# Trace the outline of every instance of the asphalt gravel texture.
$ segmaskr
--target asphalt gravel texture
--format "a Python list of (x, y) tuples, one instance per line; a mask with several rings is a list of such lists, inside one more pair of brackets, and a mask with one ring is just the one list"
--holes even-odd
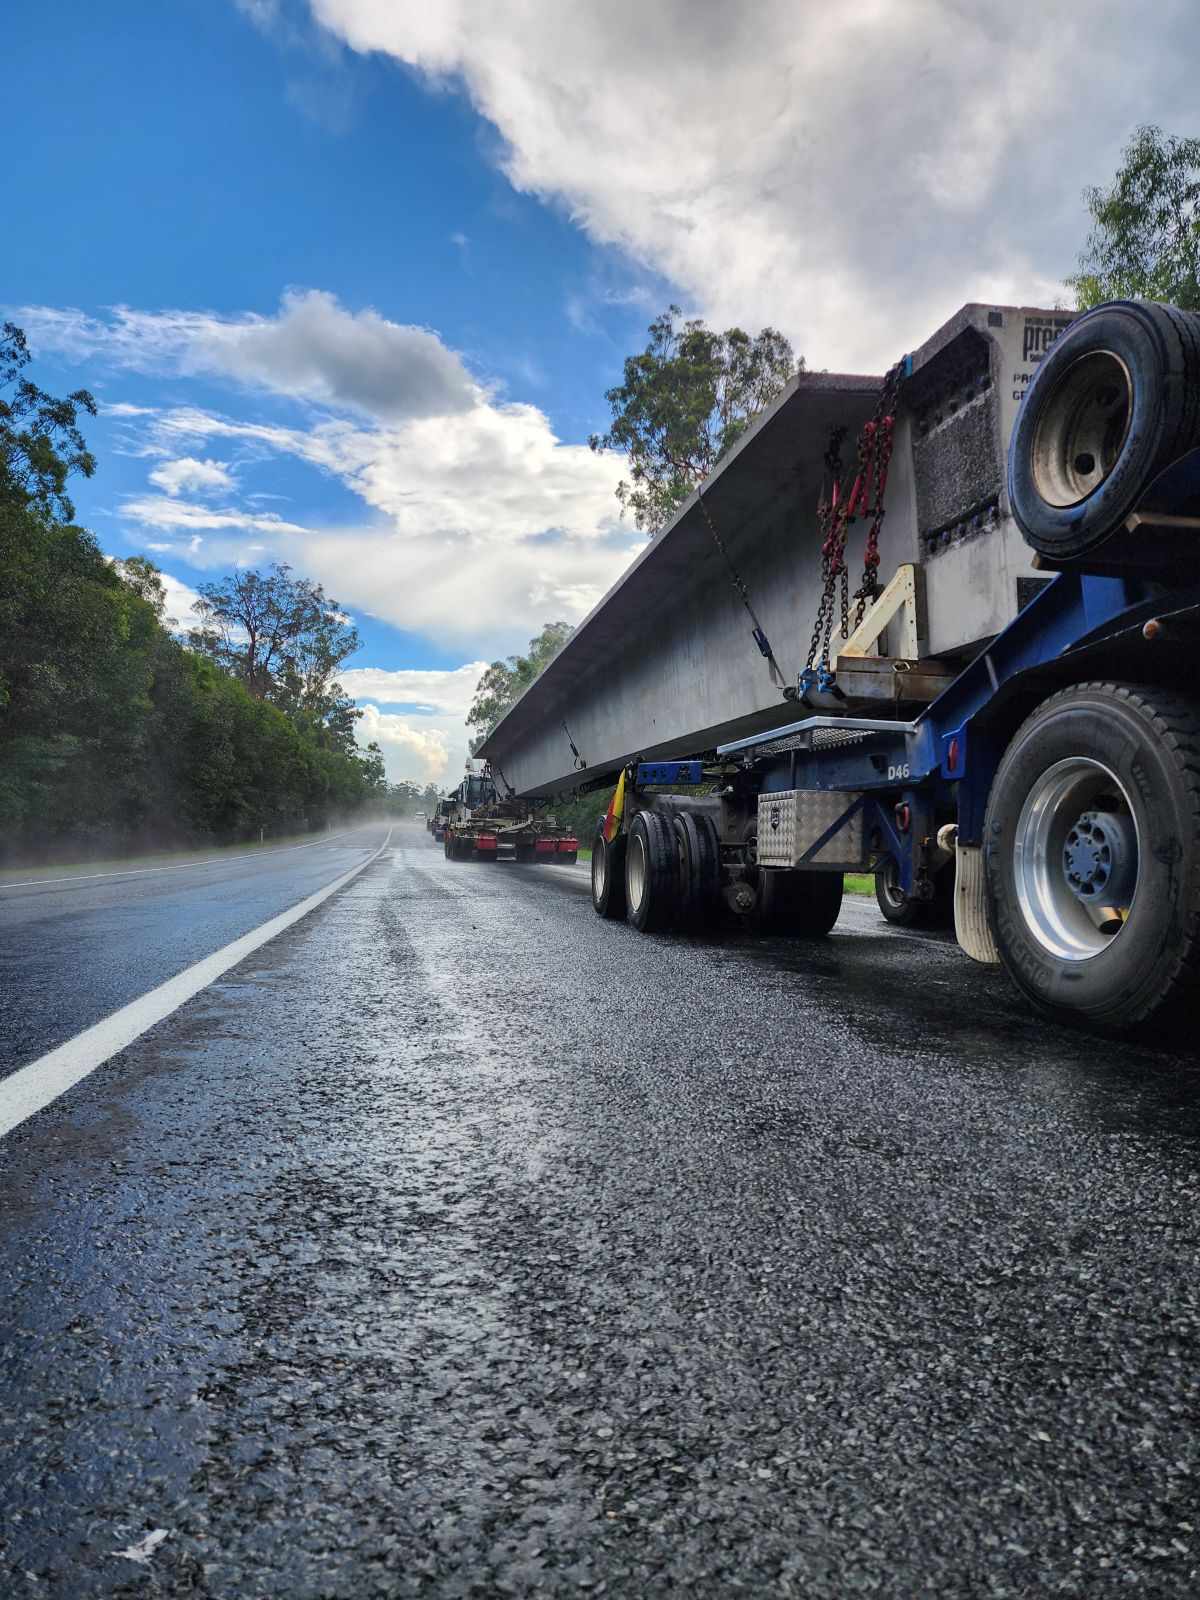
[(853, 902), (829, 939), (646, 937), (591, 914), (585, 870), (449, 863), (414, 829), (347, 887), (0, 1143), (0, 1594), (277, 1597), (573, 1595), (1193, 1596), (1200, 1586), (1198, 1402), (1200, 1074), (1192, 1057), (1086, 1038), (1038, 1021), (999, 973), (972, 966), (952, 943), (888, 930), (870, 902)]

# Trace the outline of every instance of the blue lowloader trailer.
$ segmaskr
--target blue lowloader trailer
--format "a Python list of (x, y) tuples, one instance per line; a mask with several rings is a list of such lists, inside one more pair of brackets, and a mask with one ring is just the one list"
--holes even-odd
[[(971, 306), (885, 379), (802, 381), (748, 443), (682, 510), (660, 553), (652, 544), (482, 748), (506, 786), (545, 798), (570, 787), (617, 788), (593, 843), (591, 896), (597, 913), (655, 934), (738, 918), (778, 934), (819, 938), (838, 920), (845, 872), (872, 873), (899, 916), (950, 905), (959, 945), (976, 961), (1000, 964), (1042, 1012), (1109, 1032), (1156, 1029), (1186, 1016), (1200, 989), (1200, 316), (1145, 302), (1114, 302), (1081, 315)], [(815, 478), (786, 460), (819, 435), (824, 441)], [(843, 442), (858, 435), (857, 464), (843, 466)], [(781, 663), (795, 639), (794, 678)]]

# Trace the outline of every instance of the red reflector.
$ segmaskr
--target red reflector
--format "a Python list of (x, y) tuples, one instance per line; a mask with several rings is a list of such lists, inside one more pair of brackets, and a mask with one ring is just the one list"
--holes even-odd
[(551, 839), (539, 839), (535, 841), (535, 852), (540, 853), (554, 853), (558, 847), (558, 841)]
[(951, 737), (947, 752), (947, 767), (952, 773), (958, 770), (960, 756), (960, 746), (957, 737)]
[(476, 843), (477, 849), (492, 850), (497, 849), (497, 840), (496, 836), (485, 835), (477, 836)]
[(567, 853), (576, 852), (578, 848), (578, 840), (575, 838), (566, 838), (558, 841), (558, 850), (563, 853)]

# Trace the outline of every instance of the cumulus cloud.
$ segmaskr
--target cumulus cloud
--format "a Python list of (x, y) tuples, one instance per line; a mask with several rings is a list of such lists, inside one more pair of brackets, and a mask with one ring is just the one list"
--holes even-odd
[(232, 491), (236, 486), (228, 466), (212, 459), (198, 460), (192, 457), (182, 457), (164, 463), (149, 473), (149, 481), (170, 496), (176, 496), (183, 492), (206, 493)]
[[(368, 703), (362, 707), (363, 716), (356, 726), (356, 739), (362, 748), (372, 742), (379, 743), (389, 781), (413, 779), (426, 783), (442, 784), (451, 768), (451, 734), (447, 729), (435, 726), (421, 726), (400, 715), (380, 711), (377, 706)], [(460, 745), (465, 753), (465, 735), (460, 728), (455, 730)]]
[(184, 632), (197, 621), (191, 609), (199, 597), (196, 590), (181, 580), (163, 571), (161, 576), (166, 594), (165, 614), (169, 624), (173, 624), (178, 631)]
[(642, 541), (617, 520), (614, 490), (623, 466), (619, 457), (560, 442), (544, 413), (531, 405), (484, 402), (458, 417), (368, 427), (342, 419), (316, 420), (308, 428), (245, 422), (195, 407), (167, 409), (147, 425), (149, 445), (174, 457), (218, 440), (298, 460), (336, 479), (364, 502), (364, 519), (331, 527), (303, 526), (252, 506), (209, 505), (171, 494), (132, 496), (120, 506), (122, 516), (141, 527), (204, 536), (191, 558), (211, 566), (240, 560), (247, 532), (265, 541), (272, 556), (293, 561), (352, 607), (403, 628), (462, 643), (478, 641), (497, 649), (528, 637), (553, 616), (577, 621), (614, 582)]
[(515, 187), (562, 205), (586, 232), (666, 276), (715, 321), (782, 325), (814, 364), (877, 372), (968, 299), (1052, 302), (1086, 231), (1079, 190), (1108, 177), (1132, 125), (1149, 117), (1185, 131), (1194, 123), (1195, 0), (1164, 0), (1149, 14), (1139, 0), (1114, 0), (1101, 11), (1020, 0), (1001, 8), (975, 0), (870, 0), (848, 7), (765, 0), (752, 7), (702, 0), (563, 5), (556, 0), (443, 0), (309, 0), (315, 18), (357, 51), (385, 51), (440, 86), (457, 81), (503, 138), (502, 166)]
[(369, 700), (383, 706), (417, 706), (429, 712), (464, 718), (474, 696), (476, 685), (489, 664), (483, 661), (476, 661), (450, 670), (358, 668), (340, 672), (339, 679), (348, 694), (358, 700)]
[(222, 376), (279, 394), (353, 409), (387, 421), (463, 413), (482, 402), (483, 392), (460, 358), (429, 329), (394, 323), (370, 308), (355, 313), (344, 308), (333, 294), (319, 290), (287, 291), (274, 318), (248, 313), (233, 318), (183, 309), (149, 312), (118, 305), (100, 318), (73, 308), (24, 306), (16, 314), (36, 351), (60, 353), (74, 360), (98, 358), (133, 371)]
[[(534, 405), (509, 402), (473, 383), (458, 357), (430, 333), (385, 322), (373, 312), (351, 316), (328, 294), (289, 297), (277, 319), (121, 309), (102, 319), (40, 306), (22, 312), (32, 340), (69, 358), (139, 370), (210, 374), (300, 402), (283, 422), (179, 404), (126, 416), (126, 451), (153, 461), (146, 492), (129, 494), (117, 509), (127, 528), (186, 553), (189, 564), (206, 568), (270, 559), (287, 559), (358, 611), (462, 647), (506, 652), (551, 619), (578, 620), (616, 579), (643, 540), (620, 522), (614, 492), (623, 469), (623, 458), (560, 440), (546, 414)], [(361, 508), (315, 526), (265, 510), (254, 475), (286, 457), (330, 478), (359, 500)], [(235, 448), (243, 488), (218, 455)]]

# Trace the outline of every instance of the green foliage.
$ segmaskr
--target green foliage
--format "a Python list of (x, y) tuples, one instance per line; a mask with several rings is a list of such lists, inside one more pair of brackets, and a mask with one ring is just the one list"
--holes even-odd
[(776, 398), (790, 378), (805, 367), (783, 335), (768, 326), (753, 338), (737, 327), (714, 333), (700, 319), (681, 320), (681, 309), (673, 304), (649, 326), (650, 341), (643, 351), (625, 359), (623, 382), (605, 393), (614, 421), (606, 433), (589, 438), (592, 450), (614, 449), (627, 454), (632, 484), (623, 481), (616, 490), (623, 509), (631, 510), (638, 528), (657, 533), (745, 430), (753, 418)]
[(383, 807), (387, 814), (399, 818), (409, 818), (422, 811), (426, 816), (431, 815), (438, 803), (439, 795), (436, 786), (432, 784), (421, 785), (410, 780), (402, 780), (395, 784), (389, 785)]
[(548, 805), (547, 814), (553, 816), (559, 824), (573, 832), (583, 848), (591, 848), (599, 821), (606, 815), (616, 781), (615, 777), (612, 783), (589, 793), (568, 798), (557, 798)]
[(539, 635), (530, 641), (528, 655), (512, 655), (505, 660), (492, 662), (479, 681), (466, 720), (468, 727), (476, 730), (471, 742), (473, 751), (478, 747), (520, 696), (558, 653), (574, 631), (571, 624), (561, 621), (545, 624)]
[(77, 423), (79, 410), (96, 415), (96, 403), (89, 392), (80, 389), (64, 399), (55, 399), (22, 375), (31, 358), (23, 330), (6, 320), (0, 327), (0, 497), (6, 502), (26, 505), (43, 514), (71, 521), (75, 511), (65, 491), (66, 480), (73, 471), (90, 478), (96, 467), (95, 457), (88, 451)]
[(338, 667), (361, 645), (358, 633), (341, 614), (337, 602), (327, 597), (321, 586), (294, 574), (287, 564), (275, 564), (268, 572), (240, 571), (220, 583), (201, 584), (195, 609), (200, 624), (189, 632), (189, 644), (239, 679), (254, 698), (266, 700), (323, 732), (326, 743), (343, 748), (353, 747), (353, 724), (362, 715), (334, 680)]
[(1123, 154), (1123, 162), (1109, 189), (1094, 187), (1084, 192), (1094, 225), (1081, 258), (1079, 272), (1065, 281), (1074, 289), (1081, 310), (1111, 299), (1142, 298), (1170, 303), (1187, 310), (1200, 310), (1200, 139), (1168, 136), (1155, 126), (1139, 127)]
[[(310, 826), (381, 801), (386, 794), (382, 757), (376, 745), (360, 752), (353, 741), (353, 708), (333, 679), (333, 671), (358, 640), (318, 589), (280, 569), (259, 580), (306, 607), (301, 623), (288, 611), (278, 668), (249, 682), (215, 655), (186, 648), (164, 625), (165, 595), (160, 573), (144, 558), (109, 562), (88, 531), (56, 517), (68, 504), (62, 488), (69, 470), (90, 471), (91, 460), (65, 415), (17, 430), (11, 406), (0, 420), (0, 854), (16, 856), (36, 851), (115, 851), (142, 844), (231, 840)], [(54, 462), (25, 443), (37, 429)], [(21, 353), (25, 343), (9, 328), (5, 337)]]

